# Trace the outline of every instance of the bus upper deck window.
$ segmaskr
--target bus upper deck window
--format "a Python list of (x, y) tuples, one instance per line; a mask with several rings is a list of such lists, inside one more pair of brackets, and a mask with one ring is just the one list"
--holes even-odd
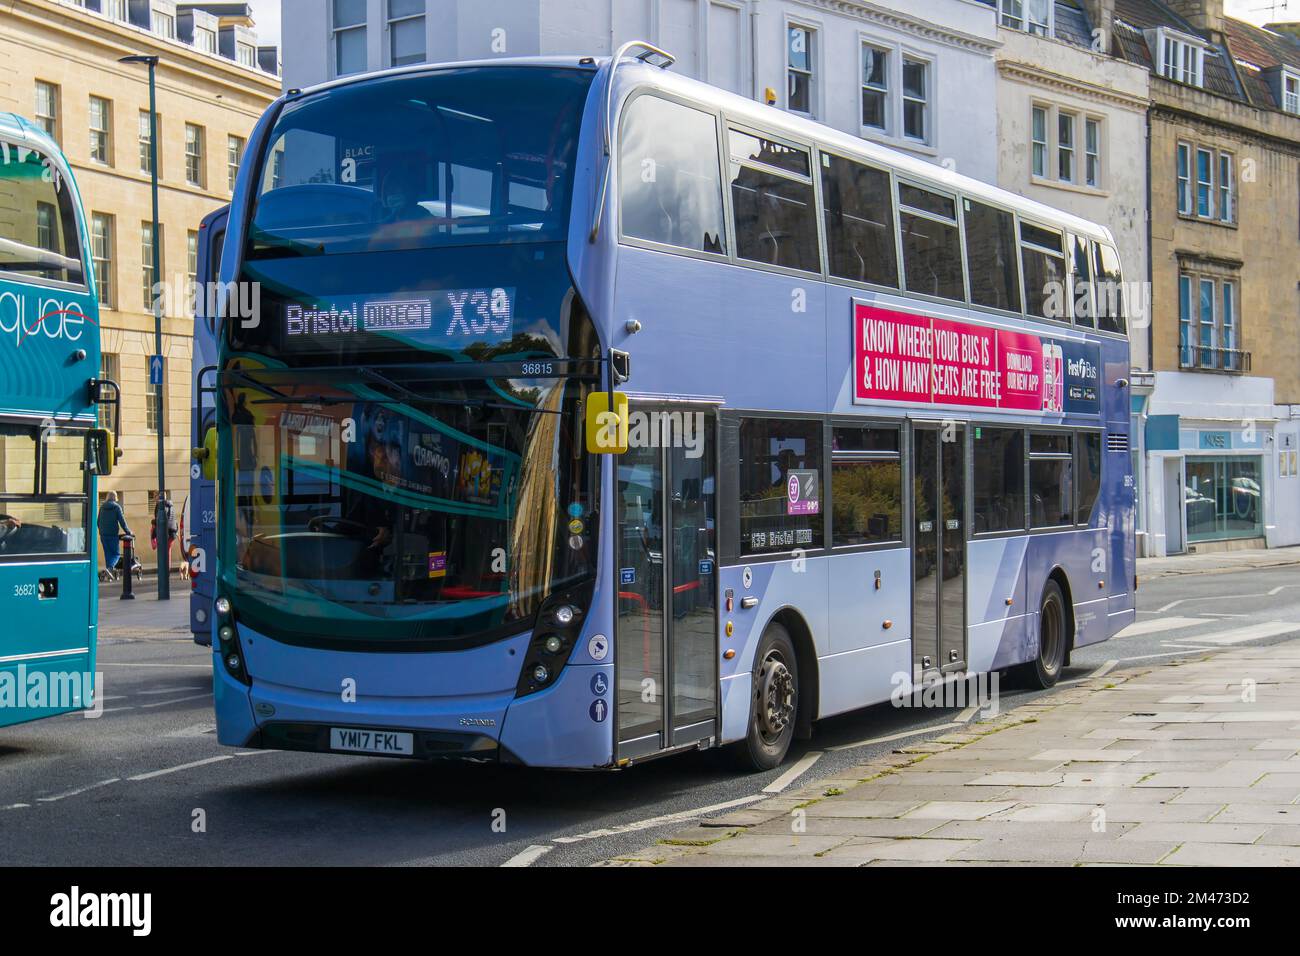
[(905, 285), (907, 291), (958, 301), (966, 299), (960, 236), (957, 224), (956, 203), (952, 197), (900, 182), (898, 187)]
[(1125, 302), (1123, 296), (1122, 274), (1118, 254), (1113, 246), (1093, 241), (1094, 275), (1094, 291), (1099, 329), (1120, 334), (1126, 334)]
[(726, 254), (722, 195), (715, 118), (708, 113), (655, 96), (646, 95), (635, 98), (625, 113), (620, 140), (620, 204), (623, 235), (699, 252)]
[(819, 243), (809, 153), (806, 149), (730, 129), (731, 188), (738, 256), (750, 261), (817, 273), (821, 271)]

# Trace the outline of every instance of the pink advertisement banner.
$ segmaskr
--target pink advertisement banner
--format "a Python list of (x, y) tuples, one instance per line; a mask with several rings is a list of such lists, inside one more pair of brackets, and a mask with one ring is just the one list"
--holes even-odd
[[(1059, 413), (1065, 410), (1065, 365), (1062, 344), (1034, 334), (939, 318), (928, 317), (854, 302), (854, 401), (861, 403), (884, 402), (939, 405)], [(1096, 403), (1096, 389), (1090, 389), (1090, 404)]]

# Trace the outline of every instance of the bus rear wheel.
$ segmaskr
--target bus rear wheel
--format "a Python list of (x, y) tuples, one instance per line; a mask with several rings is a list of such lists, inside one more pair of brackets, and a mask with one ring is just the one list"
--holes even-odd
[(793, 643), (787, 630), (781, 624), (773, 623), (766, 628), (759, 645), (752, 674), (752, 690), (748, 732), (745, 740), (736, 745), (736, 755), (743, 766), (756, 771), (770, 770), (782, 764), (793, 739), (799, 700), (798, 667)]
[(1056, 581), (1050, 580), (1045, 584), (1039, 615), (1039, 650), (1035, 660), (1022, 666), (1022, 673), (1027, 683), (1034, 689), (1048, 689), (1057, 683), (1064, 663), (1067, 639), (1066, 607), (1063, 593)]

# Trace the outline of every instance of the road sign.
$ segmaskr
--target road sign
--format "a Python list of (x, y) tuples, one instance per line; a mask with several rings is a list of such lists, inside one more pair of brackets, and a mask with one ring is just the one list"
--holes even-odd
[(152, 386), (161, 386), (163, 383), (163, 374), (164, 364), (162, 356), (156, 354), (150, 357), (149, 366), (149, 384)]

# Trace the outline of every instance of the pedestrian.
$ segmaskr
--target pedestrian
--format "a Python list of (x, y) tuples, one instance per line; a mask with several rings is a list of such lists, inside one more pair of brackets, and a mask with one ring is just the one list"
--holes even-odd
[[(165, 496), (161, 502), (163, 511), (167, 536), (166, 544), (168, 564), (170, 565), (171, 550), (178, 538), (179, 530), (174, 507), (170, 499)], [(156, 511), (151, 523), (151, 545), (156, 551), (159, 547), (159, 540), (157, 524), (157, 516)]]
[(123, 511), (115, 491), (108, 491), (100, 508), (97, 520), (97, 526), (104, 555), (104, 567), (107, 572), (116, 571), (121, 559), (121, 547), (118, 535), (119, 530), (128, 535), (132, 534), (125, 520)]

